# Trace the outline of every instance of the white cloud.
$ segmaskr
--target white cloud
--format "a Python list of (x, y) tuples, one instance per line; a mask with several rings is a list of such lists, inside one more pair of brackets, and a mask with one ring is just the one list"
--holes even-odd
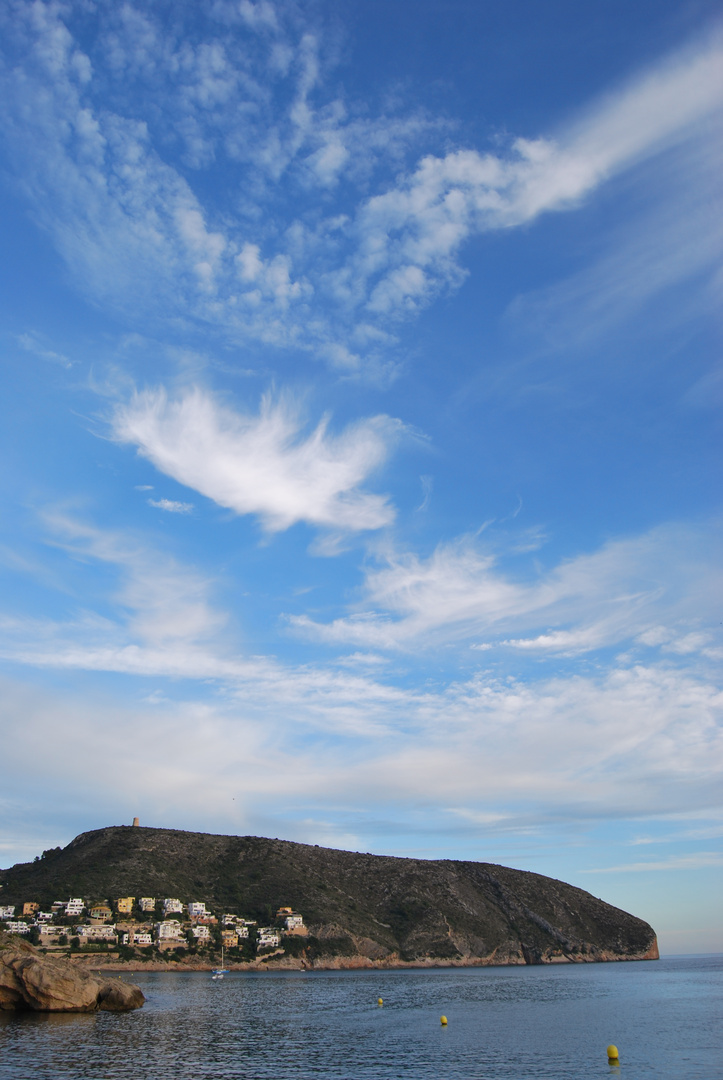
[(402, 425), (383, 415), (352, 423), (336, 436), (328, 430), (328, 418), (323, 419), (311, 433), (305, 434), (298, 409), (286, 398), (264, 397), (258, 415), (240, 414), (197, 387), (170, 400), (163, 389), (136, 393), (129, 404), (118, 408), (113, 421), (116, 438), (131, 443), (163, 473), (239, 514), (257, 514), (268, 531), (283, 530), (300, 521), (337, 530), (353, 531), (377, 529), (391, 523), (395, 514), (386, 497), (361, 491), (360, 486), (384, 461)]
[[(109, 671), (114, 668), (113, 657), (127, 656), (129, 666), (147, 648), (161, 656), (166, 648), (179, 649), (182, 643), (189, 648), (198, 646), (216, 636), (228, 623), (228, 615), (214, 609), (209, 599), (212, 586), (211, 580), (155, 551), (131, 535), (101, 530), (60, 513), (47, 513), (43, 519), (55, 537), (55, 544), (65, 549), (72, 557), (90, 560), (114, 568), (119, 575), (119, 583), (112, 596), (113, 603), (122, 618), (101, 618), (85, 610), (79, 612), (67, 627), (47, 622), (16, 623), (17, 633), (37, 635), (39, 648), (52, 650), (59, 637), (64, 641), (57, 656), (66, 655), (61, 666), (74, 666), (72, 658), (94, 654), (105, 656)], [(94, 663), (94, 667), (102, 669), (102, 664)], [(120, 670), (116, 658), (115, 669)]]
[[(644, 818), (665, 812), (705, 811), (715, 799), (723, 764), (720, 690), (683, 674), (654, 668), (617, 669), (597, 678), (549, 679), (530, 687), (479, 678), (436, 691), (401, 691), (374, 680), (315, 668), (287, 666), (261, 658), (214, 675), (197, 668), (160, 671), (184, 679), (186, 701), (171, 681), (167, 703), (157, 695), (151, 711), (140, 706), (134, 696), (103, 711), (114, 723), (97, 724), (98, 704), (74, 704), (55, 694), (52, 700), (30, 685), (20, 693), (7, 687), (0, 700), (6, 738), (4, 768), (19, 777), (32, 760), (31, 776), (70, 788), (85, 774), (90, 801), (97, 807), (92, 780), (101, 761), (103, 792), (146, 792), (143, 801), (175, 816), (221, 808), (239, 791), (259, 805), (328, 807), (338, 813), (361, 805), (394, 814), (413, 804), (426, 814), (452, 813), (487, 831), (522, 829), (567, 821), (577, 823), (613, 818)], [(51, 656), (34, 641), (26, 652), (4, 644), (3, 656), (35, 666), (64, 668), (72, 657)], [(76, 670), (128, 670), (101, 663), (100, 651), (91, 644), (75, 653)], [(188, 692), (188, 680), (212, 678), (224, 688), (211, 699)], [(72, 746), (62, 736), (72, 715), (76, 737)], [(127, 736), (118, 744), (119, 726)], [(151, 674), (140, 665), (136, 674)]]
[[(426, 560), (415, 554), (388, 553), (381, 565), (366, 570), (363, 600), (351, 614), (324, 625), (304, 616), (291, 617), (290, 622), (298, 631), (328, 642), (349, 642), (366, 648), (415, 649), (484, 634), (500, 635), (496, 642), (475, 643), (471, 647), (489, 649), (493, 645), (531, 652), (572, 654), (608, 646), (637, 637), (641, 644), (683, 654), (703, 653), (710, 640), (707, 631), (690, 628), (698, 622), (713, 624), (723, 590), (717, 551), (704, 531), (689, 527), (661, 527), (639, 537), (611, 542), (595, 553), (575, 557), (546, 572), (537, 572), (533, 579), (514, 579), (500, 568), (497, 556), (470, 538), (440, 545)], [(661, 615), (671, 624), (661, 630)], [(525, 636), (508, 636), (521, 628)], [(680, 551), (688, 551), (688, 557), (681, 560)], [(530, 628), (545, 627), (531, 635)]]
[(715, 852), (700, 852), (682, 855), (672, 855), (663, 860), (646, 862), (630, 863), (608, 867), (582, 870), (577, 873), (586, 874), (657, 872), (664, 871), (688, 871), (713, 867), (723, 866), (723, 853), (714, 851)]
[(66, 355), (57, 352), (44, 346), (37, 334), (32, 332), (19, 335), (17, 339), (20, 346), (25, 350), (32, 353), (40, 358), (59, 365), (67, 369), (73, 367), (73, 362)]
[(663, 339), (677, 322), (689, 322), (720, 305), (720, 283), (715, 280), (723, 249), (723, 224), (709, 208), (717, 202), (720, 175), (723, 170), (723, 148), (716, 136), (717, 120), (695, 126), (687, 143), (659, 155), (640, 172), (639, 183), (646, 191), (644, 207), (636, 206), (634, 220), (627, 218), (609, 230), (601, 256), (577, 274), (545, 289), (517, 297), (507, 311), (508, 326), (516, 336), (525, 330), (534, 342), (533, 351), (546, 350), (579, 349), (589, 343), (598, 345), (602, 338), (661, 295), (684, 282), (691, 282), (691, 289), (677, 293), (675, 303), (656, 307), (654, 324)]
[[(528, 828), (531, 822), (600, 820), (616, 817), (708, 813), (718, 794), (723, 758), (723, 696), (719, 687), (699, 675), (660, 663), (598, 665), (594, 674), (542, 678), (529, 684), (481, 673), (457, 682), (406, 687), (397, 665), (385, 665), (379, 654), (357, 653), (329, 663), (298, 664), (241, 650), (227, 614), (212, 601), (221, 585), (155, 551), (131, 535), (104, 531), (57, 514), (45, 518), (61, 551), (71, 560), (107, 568), (102, 589), (96, 586), (96, 610), (75, 610), (65, 620), (0, 618), (0, 656), (16, 678), (32, 670), (112, 673), (126, 678), (114, 682), (112, 707), (66, 699), (62, 690), (46, 694), (34, 678), (25, 688), (7, 685), (0, 697), (4, 732), (4, 792), (15, 776), (70, 790), (85, 776), (89, 800), (97, 807), (93, 776), (100, 776), (105, 793), (155, 792), (143, 805), (165, 806), (164, 813), (217, 812), (241, 785), (248, 799), (305, 806), (341, 807), (420, 807), (437, 818), (442, 809), (483, 828)], [(73, 742), (65, 738), (70, 716), (75, 718)]]
[[(80, 47), (65, 24), (60, 6), (21, 3), (4, 26), (16, 52), (2, 76), (4, 129), (25, 195), (84, 291), (136, 318), (199, 319), (230, 341), (254, 340), (306, 349), (343, 371), (383, 371), (381, 339), (362, 348), (354, 335), (358, 323), (380, 327), (427, 304), (440, 290), (458, 285), (466, 276), (459, 255), (465, 241), (488, 230), (519, 226), (546, 211), (570, 209), (612, 176), (672, 148), (685, 157), (723, 100), (720, 38), (683, 51), (590, 108), (554, 136), (512, 140), (508, 151), (487, 154), (463, 147), (413, 160), (435, 129), (449, 133), (449, 125), (420, 114), (363, 116), (327, 89), (319, 33), (299, 30), (290, 12), (267, 3), (217, 4), (183, 38), (152, 13), (126, 4), (100, 13), (100, 33)], [(168, 132), (183, 140), (186, 165), (208, 171), (231, 162), (240, 175), (243, 209), (206, 205), (168, 155)], [(687, 257), (682, 250), (672, 259), (658, 260), (653, 274), (637, 276), (637, 291), (654, 288)], [(343, 212), (327, 217), (329, 192), (342, 177), (350, 183)], [(670, 229), (667, 237), (699, 261), (714, 243), (710, 234), (698, 246)], [(114, 111), (103, 88), (112, 80)], [(389, 167), (402, 178), (389, 187)]]
[(194, 509), (193, 504), (171, 500), (164, 498), (157, 500), (148, 498), (149, 505), (167, 512), (185, 514), (191, 513)]
[(339, 296), (382, 314), (403, 313), (416, 310), (442, 287), (458, 284), (464, 274), (456, 259), (462, 243), (477, 233), (524, 224), (544, 212), (569, 209), (612, 176), (675, 144), (685, 144), (723, 104), (723, 47), (718, 35), (697, 48), (683, 51), (587, 111), (556, 138), (516, 139), (508, 155), (481, 154), (474, 150), (455, 150), (440, 158), (430, 154), (393, 189), (370, 198), (358, 211), (354, 226), (358, 249), (344, 268), (330, 275), (329, 282)]
[(241, 16), (246, 23), (255, 28), (259, 28), (263, 27), (274, 28), (277, 26), (277, 19), (275, 10), (273, 5), (266, 0), (259, 0), (255, 3), (250, 0), (241, 0), (238, 9)]

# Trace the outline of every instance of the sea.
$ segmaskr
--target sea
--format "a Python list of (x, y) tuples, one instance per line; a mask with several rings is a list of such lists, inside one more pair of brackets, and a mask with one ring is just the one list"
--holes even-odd
[[(0, 1014), (0, 1078), (18, 1080), (298, 1080), (323, 1077), (329, 1080), (492, 1080), (538, 1078), (600, 1078), (700, 1080), (723, 1078), (723, 956), (668, 957), (655, 962), (487, 968), (310, 972), (233, 972), (216, 981), (207, 973), (160, 973), (138, 970), (122, 977), (141, 986), (148, 1001), (142, 1009), (128, 1014)], [(619, 1049), (619, 1063), (608, 1062), (607, 1046), (612, 1043)]]

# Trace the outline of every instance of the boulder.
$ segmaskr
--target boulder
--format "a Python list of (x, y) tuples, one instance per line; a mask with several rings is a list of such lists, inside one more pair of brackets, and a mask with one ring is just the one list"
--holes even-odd
[(141, 1007), (146, 999), (138, 986), (126, 983), (119, 978), (105, 982), (100, 991), (98, 1007), (101, 1010), (117, 1012), (129, 1011)]
[(0, 1010), (6, 1011), (21, 1010), (77, 1012), (92, 1012), (97, 1010), (126, 1011), (141, 1007), (145, 1000), (140, 988), (117, 979), (109, 980), (82, 970), (67, 959), (49, 958), (24, 940), (5, 934), (0, 934)]

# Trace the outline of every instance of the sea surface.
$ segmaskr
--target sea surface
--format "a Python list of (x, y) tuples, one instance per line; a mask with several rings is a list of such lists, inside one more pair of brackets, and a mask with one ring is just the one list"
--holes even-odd
[[(0, 1078), (16, 1080), (196, 1080), (285, 1080), (322, 1077), (332, 1080), (384, 1080), (415, 1078), (454, 1080), (611, 1077), (698, 1080), (723, 1079), (723, 956), (671, 957), (654, 962), (495, 968), (293, 973), (233, 973), (216, 982), (208, 974), (136, 972), (123, 977), (140, 985), (148, 1000), (142, 1010), (127, 1014), (0, 1014)], [(620, 1051), (620, 1066), (608, 1065), (606, 1046), (614, 1042)]]

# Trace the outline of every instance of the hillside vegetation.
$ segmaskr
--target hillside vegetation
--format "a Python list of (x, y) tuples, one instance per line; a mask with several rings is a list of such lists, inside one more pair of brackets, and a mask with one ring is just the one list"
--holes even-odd
[(36, 900), (46, 909), (54, 900), (77, 896), (91, 901), (126, 896), (153, 896), (205, 901), (209, 907), (265, 921), (283, 904), (301, 913), (315, 938), (334, 940), (336, 953), (350, 961), (438, 963), (533, 963), (657, 958), (656, 935), (649, 924), (570, 885), (540, 875), (485, 863), (445, 860), (423, 860), (361, 854), (278, 840), (218, 835), (164, 829), (118, 826), (82, 833), (65, 848), (48, 852), (39, 860), (0, 871), (0, 905)]

